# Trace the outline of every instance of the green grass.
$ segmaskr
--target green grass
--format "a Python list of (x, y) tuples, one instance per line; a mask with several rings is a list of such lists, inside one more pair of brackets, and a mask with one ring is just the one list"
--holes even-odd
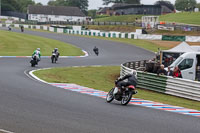
[[(83, 86), (105, 91), (108, 92), (114, 85), (114, 81), (119, 75), (120, 67), (114, 66), (107, 66), (105, 67), (90, 67), (70, 68), (55, 68), (47, 70), (42, 70), (34, 72), (35, 75), (44, 80), (51, 83), (74, 83)], [(146, 100), (150, 100), (163, 103), (172, 105), (185, 107), (188, 108), (200, 110), (200, 102), (190, 100), (177, 97), (163, 94), (155, 92), (139, 89), (138, 88), (139, 93), (133, 97), (145, 99)]]
[(95, 19), (95, 21), (102, 22), (135, 22), (136, 18), (141, 19), (142, 15), (123, 15), (119, 16), (114, 16), (99, 18)]
[(174, 22), (179, 23), (192, 24), (196, 25), (200, 25), (200, 12), (190, 12), (192, 13), (188, 12), (184, 12), (182, 13), (174, 13), (160, 16), (160, 21)]
[[(179, 23), (189, 24), (200, 25), (200, 12), (184, 12), (180, 13), (174, 13), (163, 15), (160, 16), (159, 21), (163, 21)], [(122, 15), (120, 16), (112, 16), (100, 18), (95, 19), (95, 21), (104, 22), (135, 22), (135, 20), (136, 18), (141, 19), (142, 15)]]
[(41, 48), (42, 57), (43, 56), (47, 56), (51, 55), (52, 50), (57, 47), (59, 50), (61, 54), (61, 56), (76, 56), (83, 55), (83, 52), (78, 48), (72, 45), (59, 41), (36, 36), (29, 35), (20, 33), (16, 33), (7, 31), (1, 31), (0, 29), (0, 56), (30, 56), (37, 47)]

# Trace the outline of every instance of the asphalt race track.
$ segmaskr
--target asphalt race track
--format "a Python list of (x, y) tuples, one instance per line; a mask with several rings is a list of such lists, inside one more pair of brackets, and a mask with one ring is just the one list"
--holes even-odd
[[(25, 74), (32, 69), (29, 63), (30, 59), (26, 58), (0, 58), (0, 129), (11, 131), (17, 133), (200, 133), (200, 119), (195, 117), (157, 110), (134, 105), (122, 106), (116, 102), (110, 104), (106, 103), (105, 99), (73, 92), (59, 88), (54, 87), (31, 79)], [(76, 58), (60, 59), (57, 64), (51, 64), (50, 59), (43, 59), (35, 69), (51, 67), (72, 66), (101, 65), (119, 65), (124, 62), (129, 61), (149, 59), (154, 56), (154, 54), (140, 48), (125, 44), (108, 41), (63, 35), (63, 34), (48, 33), (44, 32), (25, 31), (26, 34), (31, 34), (63, 41), (63, 42), (67, 42), (86, 50), (90, 56), (85, 58)], [(95, 45), (100, 49), (100, 54), (97, 58), (94, 54), (92, 50)]]

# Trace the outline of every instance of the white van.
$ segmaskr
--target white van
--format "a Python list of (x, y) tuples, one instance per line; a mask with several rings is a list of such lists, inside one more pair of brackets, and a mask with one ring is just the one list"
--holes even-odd
[(178, 66), (181, 71), (182, 75), (183, 78), (185, 79), (196, 80), (200, 81), (200, 52), (188, 52), (183, 54), (173, 62), (170, 66), (171, 70), (174, 70), (175, 66)]

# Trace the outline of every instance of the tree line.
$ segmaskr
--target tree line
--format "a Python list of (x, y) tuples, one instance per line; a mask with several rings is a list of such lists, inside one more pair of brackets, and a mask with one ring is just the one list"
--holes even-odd
[[(14, 11), (26, 13), (28, 5), (43, 5), (40, 3), (35, 3), (34, 0), (1, 0), (1, 6), (3, 11)], [(200, 3), (197, 3), (196, 0), (176, 0), (174, 5), (169, 1), (158, 0), (155, 4), (164, 3), (170, 7), (171, 8), (175, 6), (176, 10), (183, 11), (188, 11), (194, 9), (195, 7), (200, 8)], [(55, 6), (72, 6), (79, 7), (83, 12), (87, 13), (88, 9), (88, 0), (49, 0), (48, 5)], [(104, 5), (107, 5), (111, 3), (118, 3), (135, 4), (141, 4), (141, 0), (102, 0)]]

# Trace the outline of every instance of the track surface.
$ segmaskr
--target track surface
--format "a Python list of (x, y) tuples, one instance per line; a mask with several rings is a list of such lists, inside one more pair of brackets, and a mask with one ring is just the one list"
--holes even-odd
[[(121, 132), (130, 133), (134, 132), (137, 133), (197, 133), (200, 131), (200, 120), (199, 118), (163, 111), (131, 105), (124, 107), (117, 103), (107, 104), (104, 99), (77, 93), (50, 86), (28, 78), (23, 72), (26, 71), (32, 70), (29, 64), (29, 59), (25, 58), (0, 58), (0, 128), (19, 133), (74, 133), (78, 132), (85, 133), (123, 133)], [(49, 59), (42, 59), (37, 68), (68, 66), (97, 65), (119, 65), (127, 61), (147, 59), (152, 57), (153, 53), (147, 51), (130, 45), (108, 41), (63, 35), (64, 34), (45, 33), (29, 31), (24, 32), (28, 34), (36, 35), (59, 40), (73, 44), (89, 52), (90, 56), (85, 58), (64, 59), (60, 59), (58, 64), (51, 64)], [(93, 54), (92, 50), (94, 46), (99, 47), (101, 56), (97, 57)]]

